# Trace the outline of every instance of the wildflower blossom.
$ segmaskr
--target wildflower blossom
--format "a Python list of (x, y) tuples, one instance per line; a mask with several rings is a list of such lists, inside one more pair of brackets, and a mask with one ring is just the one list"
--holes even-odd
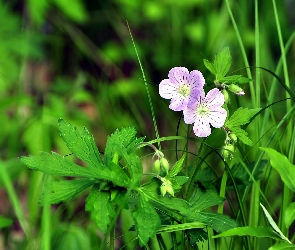
[(167, 99), (171, 99), (170, 103), (169, 108), (175, 111), (179, 111), (183, 110), (188, 106), (189, 106), (197, 100), (203, 92), (203, 87), (205, 83), (205, 79), (200, 71), (196, 70), (189, 72), (187, 68), (183, 67), (175, 67), (170, 70), (168, 75), (169, 79), (162, 80), (159, 86), (159, 93), (161, 97)]
[(224, 96), (216, 87), (208, 92), (206, 97), (204, 91), (201, 95), (197, 101), (191, 106), (186, 108), (183, 112), (184, 116), (184, 120), (186, 124), (190, 124), (194, 123), (193, 129), (196, 136), (201, 137), (206, 137), (210, 135), (211, 133), (210, 123), (214, 128), (219, 128), (223, 126), (227, 117), (227, 113), (225, 109), (221, 107), (224, 103)]

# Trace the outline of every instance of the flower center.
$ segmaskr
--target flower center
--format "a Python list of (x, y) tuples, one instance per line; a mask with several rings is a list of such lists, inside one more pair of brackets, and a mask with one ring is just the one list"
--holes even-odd
[(189, 96), (190, 92), (190, 87), (188, 85), (184, 84), (183, 83), (180, 87), (179, 85), (178, 92), (179, 94), (185, 97)]
[(210, 112), (209, 108), (205, 105), (204, 104), (200, 104), (197, 109), (197, 115), (203, 117), (207, 116)]

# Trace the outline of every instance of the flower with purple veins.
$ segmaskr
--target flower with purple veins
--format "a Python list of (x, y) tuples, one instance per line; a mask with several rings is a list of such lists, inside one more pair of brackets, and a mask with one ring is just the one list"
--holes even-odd
[(168, 75), (169, 79), (162, 80), (159, 86), (159, 93), (161, 97), (167, 99), (171, 99), (170, 103), (169, 108), (175, 111), (181, 111), (195, 102), (200, 97), (203, 92), (203, 87), (205, 83), (205, 79), (200, 71), (196, 70), (189, 72), (187, 68), (183, 67), (175, 67), (170, 70)]
[(184, 116), (184, 120), (186, 124), (190, 124), (194, 123), (193, 129), (196, 136), (201, 137), (206, 137), (210, 135), (211, 133), (210, 123), (214, 128), (219, 128), (223, 126), (227, 117), (227, 113), (225, 109), (221, 107), (224, 103), (224, 96), (216, 87), (208, 92), (206, 96), (204, 92), (202, 92), (198, 100), (191, 106), (186, 108), (183, 112)]

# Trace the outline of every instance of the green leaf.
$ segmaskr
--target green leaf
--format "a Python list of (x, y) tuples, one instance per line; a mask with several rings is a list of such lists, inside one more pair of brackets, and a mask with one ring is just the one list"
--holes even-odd
[(248, 78), (241, 75), (230, 75), (232, 76), (228, 76), (222, 77), (216, 80), (221, 83), (231, 84), (235, 83), (236, 84), (242, 84), (247, 83), (251, 81), (252, 80)]
[(56, 204), (62, 201), (66, 201), (72, 199), (81, 192), (88, 187), (94, 184), (95, 182), (96, 181), (91, 181), (87, 179), (82, 179), (78, 180), (64, 180), (54, 181), (50, 182), (45, 186), (46, 188), (40, 199), (38, 203), (40, 205), (44, 205), (45, 200), (46, 200), (51, 204)]
[(208, 233), (201, 229), (189, 229), (191, 230), (186, 230), (187, 235), (188, 234), (190, 244), (192, 245), (190, 246), (194, 246), (198, 242), (202, 242), (208, 239)]
[(227, 74), (230, 68), (232, 61), (232, 60), (229, 49), (228, 47), (223, 48), (220, 52), (216, 54), (214, 62), (214, 65), (216, 73), (215, 74), (217, 79), (221, 78)]
[(291, 243), (287, 237), (285, 236), (284, 235), (279, 228), (275, 222), (272, 218), (271, 216), (263, 205), (260, 202), (260, 205), (262, 208), (267, 218), (267, 219), (274, 230), (279, 236), (281, 239), (291, 244)]
[(229, 128), (231, 130), (235, 127), (247, 124), (253, 116), (261, 110), (261, 108), (251, 109), (241, 107), (239, 108), (238, 108), (230, 118), (230, 119), (226, 121), (225, 126)]
[(205, 59), (203, 61), (205, 66), (211, 73), (215, 75), (216, 74), (216, 70), (214, 64), (211, 62)]
[(190, 209), (192, 213), (199, 212), (207, 208), (217, 205), (221, 204), (226, 200), (223, 198), (221, 198), (217, 192), (212, 190), (208, 190), (204, 191), (200, 189), (202, 188), (197, 187), (196, 186), (193, 194), (190, 200), (191, 207)]
[(294, 179), (295, 173), (295, 165), (294, 165), (289, 161), (287, 157), (273, 149), (260, 147), (261, 150), (265, 151), (268, 155), (270, 159), (271, 166), (278, 171), (279, 174), (282, 180), (287, 187), (293, 192), (295, 192), (295, 177)]
[(93, 137), (85, 127), (83, 129), (81, 135), (75, 126), (73, 126), (62, 119), (58, 119), (58, 124), (61, 136), (72, 153), (73, 153), (83, 161), (88, 164), (93, 166), (100, 167), (102, 163), (103, 163), (99, 152), (97, 148)]
[(7, 218), (4, 217), (0, 215), (0, 229), (7, 227), (10, 227), (8, 226), (12, 225), (13, 221), (11, 219)]
[(233, 236), (250, 236), (254, 237), (261, 238), (265, 237), (270, 238), (277, 240), (281, 240), (281, 238), (271, 229), (273, 228), (260, 226), (258, 227), (238, 227), (231, 229), (228, 230), (220, 234), (213, 236), (212, 238), (228, 237)]
[(232, 127), (230, 130), (245, 144), (251, 146), (253, 146), (253, 142), (248, 138), (248, 133), (244, 130), (238, 127)]
[(106, 180), (110, 181), (119, 186), (125, 187), (129, 187), (130, 181), (126, 174), (119, 166), (112, 164), (113, 168), (112, 169), (105, 167), (102, 163), (99, 170), (95, 167), (82, 167), (72, 162), (66, 158), (61, 156), (56, 153), (52, 152), (52, 156), (48, 153), (44, 152), (40, 152), (40, 156), (20, 157), (20, 160), (31, 169), (41, 171), (47, 174), (63, 176), (78, 177), (84, 177), (88, 178), (92, 180), (96, 179), (99, 180)]
[(135, 153), (135, 148), (138, 144), (144, 140), (144, 138), (136, 138), (136, 131), (134, 127), (128, 127), (121, 130), (117, 130), (108, 138), (105, 151), (105, 156), (104, 158), (106, 167), (107, 165), (108, 167), (111, 163), (115, 154), (118, 154), (119, 159), (124, 159), (126, 164), (126, 168), (131, 176), (131, 182), (136, 185), (134, 187), (139, 187), (141, 183), (143, 171), (142, 170), (142, 166), (141, 162), (139, 158)]
[(160, 218), (156, 211), (155, 210), (149, 203), (145, 198), (144, 196), (140, 196), (139, 199), (139, 203), (135, 210), (132, 211), (132, 216), (135, 222), (135, 227), (138, 233), (138, 235), (140, 242), (140, 246), (143, 246), (147, 244), (149, 240), (149, 238), (153, 238), (156, 234), (157, 230), (161, 224)]
[(232, 219), (229, 216), (221, 214), (208, 212), (197, 212), (193, 213), (191, 212), (193, 211), (189, 210), (184, 214), (183, 214), (186, 218), (187, 220), (192, 221), (198, 221), (203, 223), (214, 229), (217, 232), (223, 232), (230, 229), (237, 227), (237, 222)]
[(292, 244), (285, 242), (282, 242), (278, 243), (269, 248), (268, 250), (293, 250), (295, 249), (295, 245), (293, 244)]
[(245, 144), (251, 146), (253, 146), (253, 142), (248, 138), (248, 133), (244, 130), (240, 128), (241, 125), (245, 125), (246, 124), (250, 121), (253, 116), (261, 110), (260, 108), (255, 109), (251, 109), (245, 108), (240, 107), (240, 108), (236, 110), (232, 116), (226, 121), (225, 126), (232, 132)]
[(168, 178), (176, 176), (181, 170), (182, 168), (183, 163), (186, 157), (186, 153), (185, 155), (184, 153), (180, 160), (176, 162), (172, 169), (170, 171), (168, 175)]
[(111, 220), (115, 215), (115, 211), (110, 201), (110, 194), (109, 192), (101, 191), (95, 186), (94, 185), (91, 191), (86, 200), (85, 211), (90, 211), (91, 215), (91, 219), (93, 220), (100, 230), (101, 232), (106, 233), (108, 225), (110, 225), (111, 221)]
[(291, 202), (293, 203), (290, 203), (285, 212), (285, 216), (284, 216), (286, 227), (289, 228), (294, 221), (295, 219), (295, 202)]

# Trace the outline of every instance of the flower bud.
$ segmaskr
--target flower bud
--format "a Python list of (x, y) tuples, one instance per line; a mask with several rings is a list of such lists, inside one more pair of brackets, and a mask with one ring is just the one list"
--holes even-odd
[(229, 104), (230, 100), (228, 91), (225, 89), (222, 90), (223, 97), (224, 95), (225, 104)]
[(163, 167), (163, 168), (165, 171), (167, 175), (169, 171), (169, 163), (166, 158), (161, 158), (160, 162), (162, 167)]
[(168, 193), (172, 196), (174, 196), (174, 190), (171, 184), (167, 184), (169, 185), (166, 185), (166, 189)]
[(232, 92), (237, 95), (245, 95), (245, 94), (242, 88), (241, 89), (238, 85), (232, 84), (231, 83), (228, 87), (228, 89)]
[(165, 197), (166, 191), (167, 193), (167, 188), (165, 184), (163, 183), (160, 187), (160, 191), (163, 197), (164, 195)]
[(222, 152), (224, 159), (228, 159), (226, 158), (232, 159), (233, 155), (232, 157), (232, 152), (236, 151), (235, 150), (234, 145), (230, 144), (226, 145), (223, 147), (223, 152)]
[(160, 161), (158, 158), (154, 163), (154, 171), (158, 176), (160, 174), (161, 166)]

